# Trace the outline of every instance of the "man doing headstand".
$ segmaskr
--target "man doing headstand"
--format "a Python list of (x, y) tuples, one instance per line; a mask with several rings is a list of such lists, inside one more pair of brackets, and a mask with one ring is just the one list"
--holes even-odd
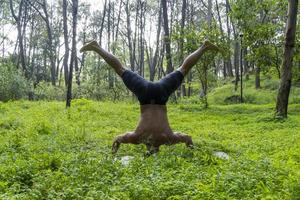
[(112, 152), (117, 153), (121, 143), (141, 144), (145, 144), (149, 153), (155, 153), (159, 151), (159, 146), (165, 144), (170, 145), (178, 143), (185, 143), (187, 147), (192, 147), (193, 143), (191, 137), (181, 133), (173, 132), (168, 121), (166, 104), (170, 95), (179, 87), (184, 78), (190, 70), (198, 61), (205, 52), (209, 50), (218, 50), (218, 47), (206, 40), (201, 47), (187, 57), (178, 69), (156, 82), (151, 82), (146, 80), (137, 74), (123, 67), (121, 63), (117, 57), (100, 47), (96, 41), (91, 42), (86, 44), (81, 48), (80, 52), (93, 51), (100, 55), (115, 71), (122, 79), (127, 88), (136, 95), (140, 103), (140, 109), (141, 113), (139, 122), (137, 128), (132, 132), (128, 132), (122, 135), (116, 137), (112, 147)]

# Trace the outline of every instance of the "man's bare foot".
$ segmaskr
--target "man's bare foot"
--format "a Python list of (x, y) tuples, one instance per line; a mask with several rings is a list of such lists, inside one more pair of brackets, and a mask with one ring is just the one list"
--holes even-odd
[(203, 43), (203, 44), (207, 49), (211, 50), (220, 51), (220, 48), (214, 44), (209, 41), (210, 40), (205, 40)]
[(94, 41), (89, 42), (84, 45), (80, 50), (81, 53), (87, 51), (94, 51), (94, 50), (99, 48), (99, 46), (97, 42), (97, 41), (94, 40)]

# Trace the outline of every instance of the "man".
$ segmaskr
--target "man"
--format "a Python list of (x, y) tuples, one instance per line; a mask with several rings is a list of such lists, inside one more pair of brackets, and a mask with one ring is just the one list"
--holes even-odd
[(173, 133), (168, 121), (166, 104), (170, 95), (179, 87), (183, 79), (206, 51), (211, 50), (218, 50), (218, 47), (206, 40), (201, 47), (187, 57), (184, 61), (180, 68), (169, 74), (157, 82), (150, 82), (144, 79), (144, 78), (133, 72), (124, 68), (118, 58), (101, 48), (95, 40), (86, 44), (81, 48), (80, 52), (93, 51), (100, 55), (115, 71), (122, 79), (127, 88), (136, 95), (140, 103), (140, 109), (141, 113), (140, 120), (137, 127), (134, 132), (128, 132), (117, 137), (114, 142), (112, 148), (113, 153), (117, 152), (121, 143), (141, 144), (142, 143), (146, 145), (149, 153), (155, 153), (159, 151), (159, 146), (165, 144), (170, 145), (178, 143), (185, 143), (187, 147), (192, 147), (193, 143), (190, 136), (180, 133)]

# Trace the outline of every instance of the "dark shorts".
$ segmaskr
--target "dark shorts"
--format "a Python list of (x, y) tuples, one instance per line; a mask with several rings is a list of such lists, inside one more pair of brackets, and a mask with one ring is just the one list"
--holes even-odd
[(179, 71), (175, 71), (169, 74), (157, 82), (151, 82), (144, 79), (144, 78), (137, 74), (129, 70), (126, 70), (122, 75), (122, 79), (124, 83), (130, 91), (132, 91), (137, 97), (141, 105), (150, 104), (154, 104), (165, 105), (168, 100), (169, 96), (179, 87), (184, 77), (182, 73)]

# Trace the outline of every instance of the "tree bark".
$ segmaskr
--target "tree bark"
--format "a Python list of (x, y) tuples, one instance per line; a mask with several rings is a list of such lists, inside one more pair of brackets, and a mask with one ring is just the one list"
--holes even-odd
[(297, 22), (297, 18), (298, 0), (289, 0), (288, 9), (288, 17), (286, 26), (285, 39), (284, 53), (282, 66), (281, 71), (282, 75), (277, 97), (276, 110), (276, 114), (277, 116), (286, 118), (287, 116), (289, 95), (291, 86), (292, 76), (292, 69), (294, 52), (293, 50), (295, 46), (296, 26)]
[(235, 75), (235, 90), (237, 90), (239, 79), (240, 81), (239, 74), (239, 60), (240, 46), (238, 41), (236, 37), (235, 40), (234, 55), (234, 59)]
[(66, 107), (70, 107), (71, 106), (72, 94), (72, 85), (73, 73), (73, 69), (76, 64), (78, 65), (77, 54), (76, 44), (77, 30), (77, 23), (78, 5), (78, 0), (72, 0), (72, 15), (73, 19), (72, 28), (72, 45), (71, 60), (69, 74), (68, 81), (67, 94)]
[[(218, 2), (219, 1), (215, 0), (216, 7), (218, 18), (219, 23), (219, 27), (221, 34), (221, 38), (224, 43), (226, 42), (225, 39), (224, 31), (222, 27), (222, 22), (221, 18), (220, 11), (219, 7)], [(225, 58), (222, 59), (223, 63), (223, 77), (226, 78), (227, 76), (227, 69), (226, 71), (227, 65), (227, 60), (226, 62)]]
[(69, 52), (69, 45), (68, 30), (67, 13), (67, 0), (63, 0), (63, 23), (64, 39), (65, 53), (63, 62), (64, 70), (65, 85), (67, 88), (68, 82), (68, 74), (69, 76), (68, 70)]
[(45, 17), (42, 17), (44, 20), (46, 24), (47, 33), (48, 39), (48, 48), (49, 56), (51, 67), (51, 81), (52, 85), (56, 86), (56, 70), (54, 54), (53, 41), (53, 35), (49, 19), (49, 15), (47, 9), (47, 5), (46, 0), (44, 0), (43, 3), (43, 11), (45, 15)]
[(162, 10), (161, 6), (159, 6), (158, 23), (157, 28), (156, 39), (156, 43), (155, 52), (153, 58), (149, 55), (149, 51), (147, 51), (148, 61), (149, 59), (149, 65), (150, 81), (154, 81), (155, 74), (158, 63), (159, 57), (159, 52), (160, 36), (161, 32), (162, 14)]
[(261, 69), (260, 66), (256, 66), (255, 71), (255, 87), (256, 89), (260, 89), (261, 88), (260, 79), (260, 73)]
[(107, 7), (107, 0), (105, 0), (103, 11), (103, 15), (102, 17), (100, 29), (99, 34), (99, 38), (100, 36), (99, 41), (99, 45), (102, 46), (102, 38), (104, 26), (105, 19)]
[(24, 0), (21, 0), (19, 4), (19, 8), (18, 15), (16, 15), (13, 7), (13, 3), (12, 0), (10, 0), (10, 7), (11, 13), (13, 17), (16, 22), (17, 26), (18, 38), (19, 51), (19, 55), (21, 62), (21, 66), (25, 74), (25, 76), (28, 80), (29, 77), (28, 70), (26, 67), (25, 53), (23, 41), (22, 28), (21, 19), (24, 2)]
[[(227, 33), (227, 45), (230, 50), (231, 48), (231, 32), (229, 13), (231, 8), (230, 7), (229, 1), (227, 0), (226, 1), (226, 17)], [(231, 59), (231, 55), (229, 55), (226, 65), (227, 65), (227, 74), (231, 77), (233, 77), (233, 72)]]
[[(179, 58), (181, 65), (183, 62), (184, 58), (184, 54), (183, 50), (184, 46), (184, 32), (186, 17), (187, 1), (188, 0), (183, 0), (182, 3), (181, 15), (182, 17), (180, 26), (180, 36), (179, 51)], [(186, 82), (184, 78), (181, 88), (181, 94), (182, 96), (186, 96), (186, 91), (185, 82)]]
[(170, 43), (171, 43), (169, 31), (168, 17), (167, 4), (166, 0), (161, 0), (163, 12), (164, 25), (163, 23), (164, 29), (164, 39), (166, 55), (167, 63), (167, 74), (171, 73), (174, 69), (172, 64), (171, 47)]
[[(107, 20), (107, 48), (109, 52), (111, 49), (111, 33), (113, 33), (112, 29), (111, 31), (112, 24), (111, 17), (112, 9), (113, 5), (111, 1), (109, 0), (108, 4), (107, 17), (108, 17)], [(109, 87), (111, 90), (114, 86), (114, 80), (112, 70), (109, 66), (108, 71), (108, 81)]]
[(126, 16), (126, 20), (127, 40), (129, 51), (130, 63), (130, 67), (133, 72), (135, 69), (134, 52), (133, 48), (132, 35), (131, 24), (130, 13), (130, 9), (129, 0), (127, 0), (126, 3), (125, 8)]
[(143, 78), (144, 76), (144, 39), (145, 19), (145, 14), (146, 8), (144, 4), (145, 4), (145, 2), (139, 1), (140, 6), (139, 29), (140, 34), (139, 37), (139, 52), (140, 56), (139, 57), (139, 62), (140, 74)]

